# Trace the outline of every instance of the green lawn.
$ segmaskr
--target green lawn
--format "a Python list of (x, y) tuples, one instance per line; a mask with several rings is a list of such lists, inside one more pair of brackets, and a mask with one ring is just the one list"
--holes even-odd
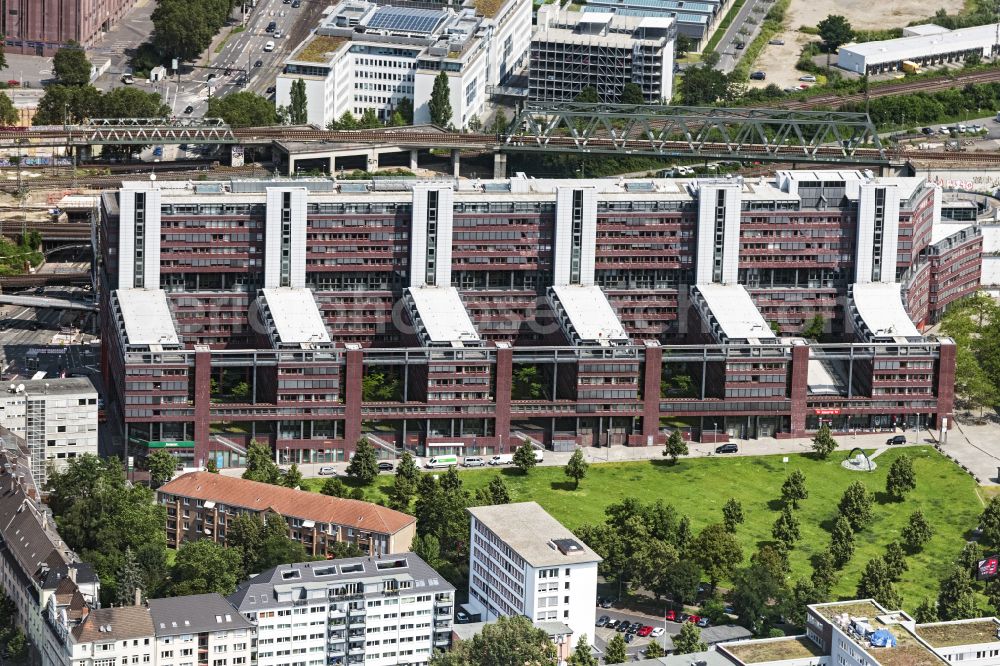
[[(737, 531), (747, 559), (760, 542), (768, 541), (782, 482), (792, 469), (801, 469), (806, 476), (810, 496), (799, 509), (803, 537), (791, 555), (792, 577), (808, 576), (811, 556), (827, 548), (830, 530), (842, 492), (852, 481), (860, 479), (877, 494), (876, 519), (857, 538), (856, 552), (833, 592), (840, 597), (852, 597), (866, 560), (883, 552), (886, 544), (897, 538), (910, 513), (919, 508), (924, 512), (936, 533), (922, 553), (908, 557), (909, 568), (898, 585), (906, 607), (912, 610), (924, 597), (937, 594), (937, 582), (961, 549), (982, 508), (974, 480), (929, 446), (890, 450), (877, 458), (878, 468), (873, 474), (850, 472), (839, 466), (845, 455), (839, 452), (826, 462), (802, 455), (791, 455), (787, 464), (778, 456), (688, 459), (672, 467), (660, 461), (592, 465), (579, 490), (572, 490), (560, 467), (542, 467), (523, 477), (515, 469), (461, 471), (465, 487), (473, 492), (499, 473), (504, 475), (514, 501), (536, 500), (569, 528), (602, 520), (604, 506), (631, 495), (645, 502), (661, 499), (674, 505), (681, 513), (689, 515), (696, 531), (712, 522), (721, 522), (721, 507), (732, 495), (740, 499), (749, 520)], [(885, 476), (892, 461), (904, 452), (913, 457), (918, 487), (904, 503), (889, 503), (884, 495)], [(369, 500), (384, 499), (383, 488), (390, 484), (392, 476), (381, 476), (378, 485), (367, 489)], [(314, 479), (305, 484), (313, 490), (322, 485), (323, 479)]]

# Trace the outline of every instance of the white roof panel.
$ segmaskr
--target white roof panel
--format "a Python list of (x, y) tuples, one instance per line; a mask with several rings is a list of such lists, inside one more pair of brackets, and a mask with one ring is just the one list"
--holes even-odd
[(895, 337), (920, 337), (921, 335), (905, 311), (901, 296), (901, 286), (897, 283), (857, 283), (852, 286), (853, 302), (858, 313), (874, 337), (890, 336)]
[(462, 302), (458, 292), (454, 287), (423, 286), (407, 289), (412, 298), (422, 323), (431, 342), (479, 341), (480, 338)]
[(281, 342), (290, 344), (330, 342), (329, 335), (311, 291), (303, 288), (265, 288), (262, 292)]
[(996, 40), (997, 24), (989, 24), (940, 33), (904, 37), (888, 40), (841, 45), (841, 52), (853, 53), (865, 58), (867, 65), (904, 60), (910, 58), (943, 54), (992, 46)]
[(753, 302), (749, 294), (741, 284), (700, 284), (696, 287), (702, 295), (711, 313), (727, 338), (731, 340), (775, 338), (774, 333)]
[(967, 229), (975, 225), (969, 222), (951, 222), (941, 221), (933, 224), (930, 244), (933, 245), (941, 241), (954, 234), (958, 233), (964, 229)]
[(605, 342), (615, 340), (627, 340), (628, 336), (609, 302), (599, 286), (563, 285), (551, 287), (554, 293), (574, 329), (581, 340), (585, 342)]
[(133, 289), (119, 289), (116, 293), (126, 332), (128, 344), (141, 345), (176, 345), (180, 342), (174, 327), (165, 292), (161, 290)]

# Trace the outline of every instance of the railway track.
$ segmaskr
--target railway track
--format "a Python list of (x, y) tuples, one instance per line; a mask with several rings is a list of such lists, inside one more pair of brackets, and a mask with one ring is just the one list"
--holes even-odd
[[(1000, 82), (1000, 70), (987, 71), (929, 80), (925, 80), (871, 87), (867, 97), (872, 98), (920, 92), (935, 92), (957, 87), (961, 87), (968, 84)], [(847, 95), (828, 94), (815, 96), (804, 100), (781, 103), (780, 108), (791, 110), (809, 110), (825, 107), (838, 108), (850, 103), (861, 102), (865, 100), (865, 93), (856, 93)]]

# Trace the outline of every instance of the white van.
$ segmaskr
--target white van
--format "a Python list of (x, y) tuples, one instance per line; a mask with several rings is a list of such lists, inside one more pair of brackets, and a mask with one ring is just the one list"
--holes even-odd
[(263, 50), (266, 52), (270, 52), (274, 51), (275, 45), (273, 41), (268, 41), (265, 45)]
[(427, 469), (444, 468), (455, 466), (458, 464), (458, 457), (454, 455), (440, 455), (431, 458), (427, 461), (426, 465)]
[(540, 449), (536, 449), (533, 451), (535, 458), (536, 462), (544, 462), (544, 451)]
[(489, 465), (493, 466), (513, 464), (513, 455), (509, 454), (505, 454), (501, 455), (494, 455), (490, 460)]

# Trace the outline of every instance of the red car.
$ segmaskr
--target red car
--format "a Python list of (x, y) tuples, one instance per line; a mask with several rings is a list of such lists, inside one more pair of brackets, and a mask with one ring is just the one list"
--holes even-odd
[(693, 614), (687, 618), (687, 621), (697, 624), (701, 619), (701, 617), (697, 615)]
[(673, 610), (667, 610), (665, 614), (665, 618), (667, 621), (676, 622), (678, 621), (677, 612)]
[(653, 627), (647, 625), (643, 625), (636, 634), (640, 637), (647, 637), (653, 632)]

